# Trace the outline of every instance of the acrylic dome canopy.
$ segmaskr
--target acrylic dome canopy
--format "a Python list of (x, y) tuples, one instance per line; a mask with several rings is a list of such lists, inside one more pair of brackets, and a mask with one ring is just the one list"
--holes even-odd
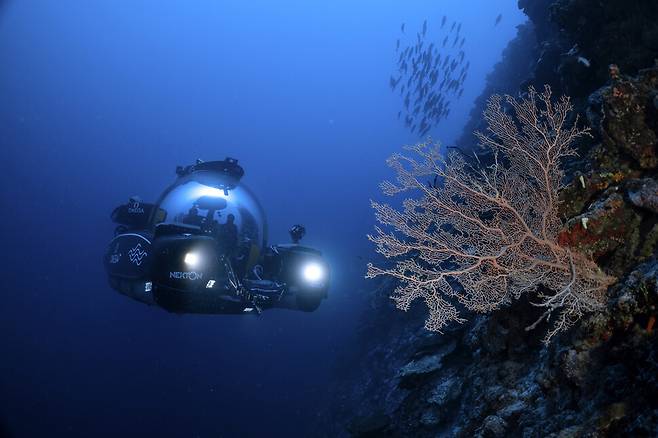
[(267, 225), (261, 205), (249, 189), (240, 180), (244, 172), (236, 161), (228, 159), (223, 161), (204, 162), (176, 170), (180, 177), (163, 194), (157, 204), (152, 222), (153, 227), (161, 223), (188, 225), (190, 209), (196, 208), (198, 216), (207, 220), (208, 215), (219, 224), (225, 223), (229, 214), (235, 216), (235, 224), (238, 230), (238, 239), (239, 245), (257, 246), (260, 250), (267, 245)]

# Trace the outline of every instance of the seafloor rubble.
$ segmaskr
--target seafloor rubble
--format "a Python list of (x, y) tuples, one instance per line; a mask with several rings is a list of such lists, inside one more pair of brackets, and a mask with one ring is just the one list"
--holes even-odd
[[(579, 145), (580, 156), (567, 164), (568, 183), (562, 193), (564, 224), (559, 241), (587, 254), (620, 282), (610, 288), (608, 305), (604, 311), (590, 315), (546, 346), (540, 342), (548, 324), (525, 331), (541, 312), (523, 299), (487, 316), (471, 316), (468, 323), (453, 327), (443, 335), (423, 331), (424, 310), (420, 304), (405, 314), (395, 310), (387, 298), (393, 285), (382, 281), (372, 296), (359, 335), (359, 348), (341, 362), (351, 365), (338, 370), (331, 411), (322, 418), (323, 428), (329, 436), (525, 436), (529, 437), (632, 436), (658, 436), (658, 327), (654, 326), (658, 313), (658, 60), (658, 3), (653, 0), (622, 1), (566, 0), (519, 0), (519, 4), (532, 21), (522, 27), (491, 75), (485, 93), (478, 101), (467, 130), (480, 128), (481, 105), (493, 91), (515, 94), (529, 85), (550, 84), (558, 94), (570, 94), (581, 117), (591, 126), (593, 138)], [(459, 141), (460, 148), (476, 148), (469, 133)]]

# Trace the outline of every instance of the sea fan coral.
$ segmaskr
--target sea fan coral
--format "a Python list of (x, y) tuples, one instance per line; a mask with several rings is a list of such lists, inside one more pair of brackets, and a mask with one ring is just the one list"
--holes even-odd
[[(376, 244), (378, 252), (396, 261), (392, 267), (384, 268), (368, 264), (367, 278), (385, 275), (396, 277), (400, 282), (392, 297), (400, 309), (407, 310), (415, 299), (422, 298), (430, 310), (425, 325), (428, 330), (439, 331), (451, 321), (463, 322), (458, 309), (459, 305), (476, 312), (489, 312), (526, 293), (535, 292), (536, 305), (546, 309), (541, 319), (555, 319), (545, 339), (570, 326), (586, 312), (598, 309), (604, 304), (606, 288), (615, 280), (601, 271), (592, 260), (559, 244), (557, 238), (561, 225), (558, 213), (558, 195), (564, 175), (560, 163), (561, 159), (575, 154), (572, 145), (577, 138), (588, 134), (588, 130), (568, 123), (572, 107), (567, 96), (552, 102), (550, 89), (547, 85), (541, 94), (530, 88), (526, 98), (518, 100), (508, 96), (492, 96), (483, 115), (488, 124), (488, 134), (476, 133), (481, 145), (491, 151), (491, 165), (485, 166), (452, 151), (445, 160), (439, 155), (439, 146), (430, 142), (407, 147), (415, 156), (393, 155), (387, 162), (397, 172), (397, 183), (385, 181), (381, 186), (384, 193), (391, 196), (411, 190), (420, 191), (421, 197), (405, 199), (401, 212), (388, 204), (372, 203), (378, 221), (393, 229), (389, 233), (379, 227), (368, 238)], [(512, 109), (514, 117), (505, 111), (504, 102)], [(428, 185), (427, 177), (435, 182)]]

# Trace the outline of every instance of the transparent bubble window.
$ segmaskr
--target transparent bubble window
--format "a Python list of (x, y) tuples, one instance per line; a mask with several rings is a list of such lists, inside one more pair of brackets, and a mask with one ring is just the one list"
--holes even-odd
[(198, 227), (206, 230), (220, 229), (232, 220), (237, 232), (237, 243), (241, 248), (256, 247), (261, 250), (266, 244), (266, 224), (263, 212), (259, 203), (248, 188), (242, 184), (233, 187), (230, 181), (223, 174), (216, 172), (196, 172), (180, 179), (165, 192), (158, 204), (158, 214), (154, 215), (153, 222), (154, 227), (160, 223), (183, 225), (189, 227)]

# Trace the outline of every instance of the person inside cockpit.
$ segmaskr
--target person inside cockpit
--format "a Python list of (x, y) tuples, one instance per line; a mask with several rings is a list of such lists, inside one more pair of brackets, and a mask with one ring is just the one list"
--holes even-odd
[(198, 214), (198, 209), (196, 205), (193, 205), (188, 212), (183, 218), (182, 222), (189, 225), (201, 226), (204, 218)]
[(238, 239), (238, 231), (235, 222), (235, 216), (232, 214), (228, 214), (226, 222), (218, 227), (217, 239), (223, 252), (230, 257), (234, 255), (237, 247)]

